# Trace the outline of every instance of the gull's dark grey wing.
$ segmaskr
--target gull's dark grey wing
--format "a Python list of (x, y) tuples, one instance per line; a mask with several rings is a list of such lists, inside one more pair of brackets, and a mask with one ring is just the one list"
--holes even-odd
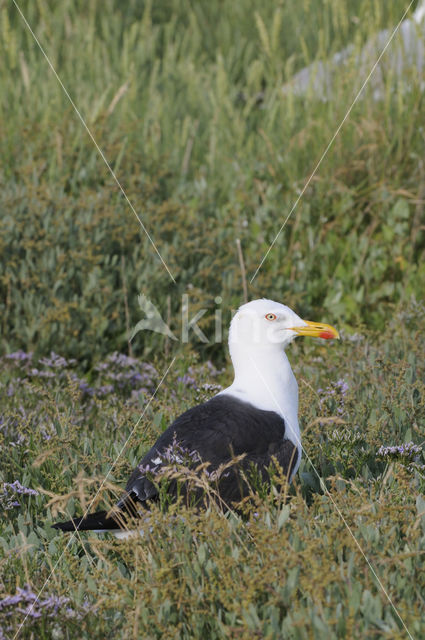
[[(142, 459), (128, 480), (125, 493), (118, 503), (115, 513), (99, 512), (64, 523), (58, 523), (54, 526), (64, 531), (81, 530), (104, 530), (117, 529), (125, 525), (127, 518), (138, 515), (141, 509), (148, 507), (149, 501), (158, 499), (158, 486), (151, 480), (159, 470), (168, 464), (182, 463), (196, 469), (200, 463), (207, 463), (207, 472), (212, 473), (239, 456), (245, 456), (237, 463), (228, 467), (215, 483), (215, 487), (221, 500), (227, 505), (241, 500), (250, 491), (242, 475), (255, 464), (263, 480), (268, 480), (267, 468), (275, 457), (289, 478), (298, 458), (298, 451), (292, 442), (285, 438), (285, 422), (277, 413), (258, 409), (229, 395), (221, 394), (202, 404), (190, 409), (177, 418), (166, 430)], [(166, 487), (171, 499), (175, 499), (181, 486), (173, 480)], [(185, 491), (188, 498), (202, 499), (202, 491), (188, 486)]]
[(193, 458), (193, 466), (202, 462), (208, 463), (207, 472), (214, 472), (222, 465), (228, 463), (235, 457), (244, 455), (244, 459), (233, 469), (228, 470), (219, 483), (220, 495), (224, 501), (242, 499), (240, 484), (236, 476), (237, 468), (245, 470), (252, 464), (256, 465), (264, 477), (266, 468), (274, 456), (289, 477), (298, 459), (298, 451), (290, 440), (285, 439), (285, 422), (276, 412), (260, 410), (229, 395), (224, 394), (215, 397), (205, 403), (192, 408), (185, 412), (172, 423), (143, 458), (130, 477), (126, 487), (126, 493), (142, 503), (157, 496), (158, 490), (153, 482), (147, 476), (154, 475), (166, 462), (190, 462)]

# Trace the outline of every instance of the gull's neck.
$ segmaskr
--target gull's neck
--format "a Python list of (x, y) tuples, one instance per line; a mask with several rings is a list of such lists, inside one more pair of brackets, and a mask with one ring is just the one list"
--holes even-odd
[(254, 406), (259, 409), (277, 412), (285, 421), (286, 431), (285, 436), (293, 442), (301, 455), (300, 438), (300, 432), (298, 422), (298, 386), (285, 351), (275, 345), (248, 347), (233, 343), (229, 346), (235, 374), (234, 382), (221, 393), (233, 396)]

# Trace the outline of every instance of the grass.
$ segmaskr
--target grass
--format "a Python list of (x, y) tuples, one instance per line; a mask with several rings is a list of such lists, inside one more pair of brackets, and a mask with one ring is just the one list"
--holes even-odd
[[(111, 505), (130, 470), (174, 415), (211, 394), (205, 387), (215, 369), (193, 362), (188, 372), (188, 356), (181, 356), (133, 433), (141, 411), (140, 384), (147, 395), (160, 376), (165, 364), (157, 362), (156, 370), (140, 361), (129, 362), (127, 356), (109, 358), (87, 377), (78, 376), (78, 365), (48, 358), (44, 363), (3, 357), (2, 380), (6, 401), (3, 411), (2, 476), (9, 484), (16, 480), (40, 493), (34, 496), (8, 490), (6, 498), (21, 505), (7, 508), (0, 535), (1, 563), (4, 593), (12, 593), (26, 584), (36, 593), (55, 568), (41, 599), (68, 598), (56, 611), (47, 604), (36, 608), (40, 618), (27, 618), (20, 637), (103, 638), (112, 634), (124, 638), (260, 637), (265, 638), (345, 638), (349, 637), (406, 638), (406, 631), (366, 562), (363, 551), (413, 637), (420, 638), (424, 633), (423, 587), (425, 459), (422, 449), (425, 403), (422, 326), (425, 310), (416, 306), (397, 316), (381, 334), (344, 335), (341, 343), (328, 346), (307, 342), (291, 349), (291, 358), (299, 383), (305, 455), (293, 489), (255, 497), (245, 517), (222, 515), (214, 506), (199, 514), (181, 507), (164, 512), (154, 507), (143, 537), (125, 542), (84, 534), (71, 541), (49, 527), (54, 520), (85, 510), (128, 437), (129, 441), (96, 501)], [(6, 637), (13, 637), (26, 609), (0, 607)], [(413, 456), (379, 451), (382, 446), (396, 446), (413, 441), (419, 446)], [(230, 371), (215, 374), (215, 384), (228, 384)]]
[[(57, 518), (80, 513), (91, 501), (125, 443), (130, 438), (97, 499), (109, 506), (130, 470), (174, 416), (213, 393), (206, 383), (228, 384), (231, 378), (224, 345), (213, 340), (215, 318), (220, 311), (225, 325), (243, 296), (236, 238), (241, 240), (248, 276), (252, 276), (353, 99), (360, 81), (354, 53), (379, 29), (395, 26), (405, 9), (405, 2), (348, 1), (283, 3), (127, 2), (61, 2), (19, 4), (177, 281), (174, 286), (11, 2), (1, 4), (0, 185), (0, 293), (1, 327), (0, 502), (5, 514), (0, 524), (0, 637), (49, 639), (90, 638), (407, 638), (407, 633), (388, 596), (414, 639), (425, 633), (423, 558), (425, 543), (423, 296), (424, 261), (423, 80), (413, 67), (400, 78), (384, 73), (384, 98), (376, 101), (369, 87), (357, 104), (249, 290), (249, 298), (265, 296), (288, 303), (305, 317), (342, 327), (343, 341), (330, 345), (298, 341), (289, 353), (300, 387), (300, 410), (305, 456), (291, 491), (259, 493), (244, 517), (222, 515), (214, 506), (200, 514), (180, 507), (166, 512), (154, 508), (144, 536), (129, 543), (85, 534), (70, 541), (49, 527)], [(136, 301), (141, 292), (151, 299), (179, 336), (182, 294), (189, 294), (190, 318), (201, 308), (209, 309), (199, 324), (211, 342), (183, 345), (144, 330), (133, 341), (134, 360), (127, 357), (127, 326), (134, 327), (143, 315)], [(335, 79), (334, 98), (326, 103), (310, 93), (301, 98), (280, 91), (295, 71), (314, 61), (324, 60), (351, 43), (354, 57)], [(174, 354), (176, 362), (133, 434), (132, 430)], [(20, 630), (26, 612), (47, 580), (42, 596)], [(413, 442), (418, 450), (381, 450)], [(358, 543), (384, 586), (387, 596), (368, 565)]]
[[(225, 309), (238, 306), (242, 289), (235, 237), (241, 240), (250, 279), (351, 103), (360, 80), (354, 57), (361, 45), (380, 28), (396, 24), (405, 9), (404, 3), (341, 2), (329, 5), (306, 0), (300, 3), (224, 4), (170, 2), (161, 9), (137, 2), (127, 2), (125, 17), (117, 2), (91, 3), (88, 11), (75, 2), (22, 4), (22, 8), (177, 282), (172, 288), (171, 319), (178, 323), (181, 295), (189, 290), (193, 306), (214, 308), (214, 297), (221, 295)], [(166, 312), (166, 300), (172, 282), (13, 5), (3, 5), (0, 72), (4, 78), (1, 106), (1, 198), (0, 245), (3, 267), (0, 277), (3, 350), (36, 349), (44, 355), (61, 343), (64, 356), (92, 359), (122, 348), (126, 326), (123, 287), (125, 279), (131, 325), (138, 321), (137, 295), (141, 290)], [(394, 305), (422, 295), (424, 238), (423, 221), (423, 94), (418, 73), (413, 67), (400, 79), (384, 74), (384, 99), (376, 102), (369, 88), (354, 109), (252, 285), (249, 294), (285, 300), (307, 317), (316, 313), (353, 326), (364, 322), (375, 328)], [(351, 42), (354, 58), (336, 79), (332, 102), (284, 95), (280, 88), (302, 65), (328, 57)], [(134, 345), (140, 355), (163, 344), (150, 336)]]

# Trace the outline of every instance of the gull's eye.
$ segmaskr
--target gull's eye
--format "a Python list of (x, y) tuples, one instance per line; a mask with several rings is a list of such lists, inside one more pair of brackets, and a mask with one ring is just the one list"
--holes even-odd
[(270, 321), (276, 320), (277, 316), (273, 313), (269, 313), (265, 315), (265, 318)]

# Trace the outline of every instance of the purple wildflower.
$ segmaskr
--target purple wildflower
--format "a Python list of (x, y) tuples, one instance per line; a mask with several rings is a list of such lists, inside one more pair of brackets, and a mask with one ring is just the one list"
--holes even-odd
[(423, 464), (419, 464), (416, 462), (412, 462), (405, 467), (412, 473), (416, 471), (423, 477), (425, 477), (423, 474), (425, 473), (425, 465)]
[(197, 384), (195, 379), (191, 376), (187, 374), (182, 375), (184, 376), (178, 376), (177, 381), (182, 383), (186, 386), (188, 386), (197, 389)]
[(340, 393), (344, 396), (345, 396), (349, 388), (349, 387), (345, 380), (343, 379), (339, 379), (338, 381), (337, 379), (336, 385), (339, 389)]
[(218, 369), (214, 366), (212, 362), (208, 360), (202, 367), (207, 369), (210, 376), (215, 377), (219, 375), (224, 372), (224, 368), (222, 369)]
[(100, 371), (107, 371), (112, 369), (115, 367), (122, 369), (129, 369), (134, 367), (138, 365), (139, 361), (137, 359), (115, 352), (108, 356), (105, 362), (98, 364), (95, 368), (95, 370)]
[(344, 429), (340, 430), (336, 429), (329, 435), (329, 440), (338, 443), (349, 443), (353, 444), (364, 440), (364, 435), (357, 429)]
[(218, 384), (205, 383), (202, 385), (202, 389), (206, 391), (213, 392), (218, 392), (222, 390), (223, 388), (222, 386)]
[(194, 450), (191, 451), (181, 445), (175, 440), (171, 444), (162, 451), (156, 451), (147, 465), (139, 465), (139, 470), (143, 473), (155, 473), (161, 465), (168, 468), (172, 465), (178, 464), (190, 467), (191, 465), (200, 463), (201, 459), (198, 452)]
[(12, 483), (3, 482), (3, 491), (0, 495), (0, 504), (7, 510), (12, 508), (21, 506), (19, 502), (16, 498), (16, 495), (25, 495), (34, 496), (39, 495), (38, 491), (30, 488), (25, 487), (17, 480)]
[(8, 492), (12, 491), (21, 495), (39, 495), (39, 492), (33, 489), (25, 487), (17, 480), (12, 483), (4, 483), (3, 488), (4, 492)]
[(49, 440), (55, 435), (55, 432), (51, 426), (50, 427), (42, 424), (40, 424), (39, 429), (42, 436), (44, 440), (48, 441)]
[[(155, 381), (158, 375), (156, 369), (151, 365), (147, 363), (141, 362), (137, 359), (115, 352), (109, 355), (105, 361), (96, 365), (95, 370), (100, 374), (101, 382), (106, 383), (112, 386), (112, 391), (118, 390), (131, 393), (137, 388), (145, 388), (152, 391), (155, 385)], [(103, 389), (104, 394), (106, 389)], [(101, 385), (105, 387), (105, 384)]]
[(15, 436), (16, 439), (13, 441), (9, 441), (8, 445), (14, 447), (19, 446), (25, 442), (27, 440), (26, 439), (23, 434), (22, 434), (18, 432)]
[(349, 386), (343, 378), (341, 378), (326, 387), (326, 389), (318, 389), (318, 393), (320, 397), (319, 402), (319, 406), (323, 409), (335, 412), (340, 416), (343, 416), (346, 410), (345, 403), (345, 398), (349, 388)]
[(422, 447), (413, 443), (414, 442), (409, 442), (403, 445), (393, 446), (381, 446), (378, 451), (376, 455), (379, 458), (412, 460), (416, 456), (420, 454), (422, 450)]
[[(199, 390), (199, 385), (196, 380), (196, 378), (201, 378), (206, 376), (210, 379), (216, 377), (222, 373), (225, 369), (219, 370), (209, 361), (204, 364), (196, 367), (190, 366), (185, 374), (177, 378), (177, 382), (181, 382), (186, 386), (191, 387), (196, 390)], [(222, 386), (206, 383), (200, 387), (208, 392), (210, 390), (215, 391), (222, 390)]]
[[(82, 608), (82, 610), (78, 612), (70, 606), (70, 598), (53, 594), (40, 599), (27, 583), (23, 588), (19, 587), (14, 595), (7, 595), (0, 600), (0, 613), (4, 622), (17, 614), (34, 621), (44, 618), (57, 618), (59, 612), (62, 619), (81, 619), (88, 612), (90, 607), (85, 603)], [(13, 633), (13, 626), (2, 626), (2, 631)]]
[(50, 358), (43, 358), (39, 360), (39, 363), (44, 365), (50, 367), (58, 369), (61, 368), (65, 368), (76, 363), (74, 359), (67, 361), (66, 359), (52, 351), (51, 350)]
[(28, 361), (32, 359), (33, 354), (32, 352), (26, 353), (21, 350), (17, 350), (19, 351), (13, 352), (11, 353), (6, 355), (5, 358), (14, 361)]
[(341, 378), (327, 386), (325, 390), (321, 389), (317, 389), (319, 394), (323, 394), (327, 397), (334, 397), (337, 395), (343, 396), (341, 397), (344, 398), (349, 388), (348, 384), (345, 380)]
[(107, 385), (103, 385), (94, 389), (96, 395), (100, 397), (107, 395), (108, 395), (114, 392), (114, 388), (113, 385), (109, 384)]
[(89, 384), (84, 380), (80, 379), (76, 376), (72, 379), (77, 382), (78, 382), (78, 387), (82, 394), (84, 395), (93, 396), (95, 393), (95, 389), (89, 386)]
[(29, 373), (32, 377), (49, 378), (53, 378), (55, 377), (55, 373), (51, 371), (40, 371), (40, 370), (36, 368), (32, 368)]
[(138, 467), (139, 471), (143, 474), (152, 473), (156, 470), (157, 467), (151, 467), (149, 463), (145, 465), (139, 464)]

